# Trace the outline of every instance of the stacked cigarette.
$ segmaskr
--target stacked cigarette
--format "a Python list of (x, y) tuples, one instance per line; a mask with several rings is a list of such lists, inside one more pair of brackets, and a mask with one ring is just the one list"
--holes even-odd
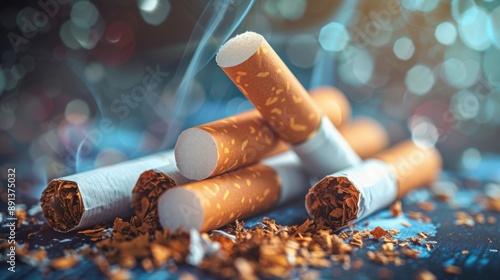
[(49, 225), (59, 232), (67, 232), (87, 228), (102, 223), (111, 221), (118, 217), (126, 217), (131, 214), (132, 191), (139, 175), (148, 169), (167, 165), (163, 171), (172, 179), (172, 183), (183, 184), (189, 181), (180, 174), (175, 165), (173, 151), (157, 154), (118, 164), (68, 176), (52, 180), (42, 194), (41, 199), (41, 207)]
[[(158, 211), (160, 222), (164, 228), (176, 229), (180, 228), (187, 230), (194, 228), (200, 231), (206, 231), (214, 229), (240, 218), (248, 217), (273, 207), (305, 196), (310, 185), (310, 178), (303, 170), (301, 160), (292, 152), (287, 152), (267, 159), (260, 163), (238, 169), (221, 175), (168, 190), (160, 198), (158, 202)], [(353, 149), (361, 155), (368, 157), (380, 151), (388, 145), (388, 139), (385, 130), (377, 123), (370, 119), (363, 118), (355, 121), (343, 127), (342, 134), (346, 139), (354, 139), (363, 138), (367, 135), (373, 135), (373, 141), (364, 143), (357, 141), (352, 142)]]
[(358, 164), (360, 159), (333, 125), (322, 114), (303, 87), (263, 37), (255, 32), (246, 32), (231, 39), (222, 46), (216, 57), (217, 63), (228, 76), (256, 108), (271, 127), (281, 138), (292, 144), (292, 148), (300, 158), (305, 169), (315, 176), (322, 177), (342, 169)]
[(441, 169), (442, 162), (439, 152), (433, 147), (423, 148), (408, 140), (379, 154), (372, 159), (356, 166), (327, 176), (312, 187), (306, 197), (306, 208), (309, 214), (317, 224), (327, 226), (333, 229), (338, 229), (353, 223), (387, 206), (396, 199), (402, 197), (411, 190), (428, 185), (435, 181)]
[[(178, 168), (185, 177), (195, 180), (200, 180), (215, 176), (256, 162), (262, 159), (288, 150), (288, 145), (282, 142), (256, 110), (247, 112), (191, 128), (182, 132), (175, 147), (175, 157)], [(327, 116), (332, 123), (339, 126), (349, 120), (350, 106), (344, 95), (335, 88), (327, 87), (321, 87), (311, 91), (312, 99)]]

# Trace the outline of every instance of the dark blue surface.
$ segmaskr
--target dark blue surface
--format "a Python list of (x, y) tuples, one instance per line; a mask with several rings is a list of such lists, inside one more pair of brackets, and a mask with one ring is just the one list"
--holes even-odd
[[(380, 211), (358, 223), (355, 228), (361, 230), (367, 228), (372, 229), (379, 225), (385, 229), (395, 228), (400, 230), (398, 239), (414, 236), (419, 232), (432, 233), (427, 240), (436, 241), (435, 248), (428, 252), (424, 246), (410, 245), (422, 252), (420, 258), (416, 259), (405, 258), (406, 264), (402, 266), (389, 265), (385, 267), (392, 271), (393, 279), (412, 279), (418, 270), (424, 268), (432, 272), (440, 279), (497, 279), (500, 272), (500, 213), (485, 211), (481, 205), (476, 202), (476, 195), (484, 194), (483, 188), (488, 182), (448, 173), (444, 176), (454, 181), (459, 188), (454, 197), (453, 203), (438, 201), (433, 198), (428, 189), (414, 191), (403, 200), (403, 211), (421, 211), (417, 206), (418, 201), (434, 201), (436, 205), (435, 211), (423, 213), (432, 219), (432, 223), (424, 223), (409, 219), (406, 215), (393, 219), (387, 209)], [(91, 243), (85, 236), (73, 233), (67, 234), (58, 233), (43, 225), (38, 225), (30, 228), (24, 227), (19, 230), (17, 237), (20, 243), (28, 242), (31, 249), (46, 247), (50, 258), (60, 256), (64, 249), (78, 248)], [(65, 271), (53, 271), (17, 262), (16, 274), (5, 273), (6, 265), (3, 261), (0, 279), (37, 279), (41, 278), (60, 279), (98, 279), (104, 277), (91, 261), (83, 260), (75, 268)], [(366, 239), (363, 248), (356, 250), (351, 256), (352, 261), (362, 259), (364, 264), (360, 270), (343, 270), (340, 264), (327, 268), (318, 270), (323, 278), (358, 279), (367, 279), (380, 278), (379, 271), (383, 266), (370, 262), (365, 252), (379, 249), (383, 242)], [(266, 216), (276, 220), (278, 224), (287, 225), (301, 224), (307, 217), (303, 201), (298, 201), (280, 208), (246, 220), (246, 226), (254, 226)], [(184, 265), (174, 274), (161, 270), (148, 273), (141, 268), (137, 268), (131, 271), (133, 279), (176, 279), (183, 272), (187, 271), (203, 279), (210, 278), (206, 273), (190, 266)], [(494, 224), (477, 224), (473, 227), (455, 224), (455, 211), (464, 211), (472, 215), (481, 212), (487, 216), (494, 216), (498, 221)], [(462, 267), (463, 271), (459, 276), (445, 274), (442, 269), (446, 265), (456, 265)], [(408, 228), (401, 225), (404, 220), (413, 225)], [(470, 254), (462, 255), (462, 250), (468, 250)], [(36, 234), (30, 238), (26, 236), (31, 232)], [(6, 234), (5, 226), (2, 230), (2, 235)], [(300, 276), (298, 270), (294, 276)]]

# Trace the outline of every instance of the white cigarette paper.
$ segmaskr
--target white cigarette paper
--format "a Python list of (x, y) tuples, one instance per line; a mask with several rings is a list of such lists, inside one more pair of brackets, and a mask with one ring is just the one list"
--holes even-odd
[[(78, 188), (84, 208), (83, 214), (77, 226), (66, 230), (59, 230), (56, 225), (51, 225), (58, 231), (65, 232), (88, 228), (101, 223), (111, 221), (117, 217), (126, 217), (132, 213), (131, 207), (132, 191), (140, 174), (149, 169), (160, 168), (177, 181), (182, 182), (185, 180), (176, 168), (175, 164), (173, 151), (168, 151), (109, 166), (72, 175), (52, 180), (49, 184), (48, 188), (54, 183), (58, 181), (64, 181), (73, 182)], [(51, 214), (43, 212), (45, 216)]]
[(300, 160), (294, 152), (289, 151), (282, 154), (263, 160), (262, 163), (274, 169), (278, 175), (281, 181), (281, 191), (278, 205), (284, 204), (304, 196), (307, 192), (311, 184), (311, 177), (304, 171)]
[(311, 138), (300, 144), (291, 146), (293, 150), (299, 157), (305, 170), (311, 174), (320, 178), (322, 178), (334, 172), (359, 164), (361, 160), (344, 138), (333, 125), (328, 118), (322, 117), (320, 126), (316, 132)]
[[(348, 225), (352, 224), (385, 207), (391, 204), (397, 198), (398, 189), (395, 175), (394, 175), (390, 166), (379, 160), (368, 160), (358, 165), (327, 176), (328, 177), (345, 177), (359, 192), (358, 211), (355, 219), (349, 221)], [(311, 210), (308, 204), (306, 202), (306, 209), (311, 216)]]

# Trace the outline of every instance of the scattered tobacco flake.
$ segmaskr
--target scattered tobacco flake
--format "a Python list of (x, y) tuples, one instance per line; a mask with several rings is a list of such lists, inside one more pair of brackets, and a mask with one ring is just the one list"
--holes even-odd
[(313, 280), (320, 279), (321, 277), (320, 273), (317, 271), (308, 271), (301, 275), (300, 274), (300, 279), (303, 280)]
[(179, 280), (197, 280), (198, 278), (193, 274), (186, 272), (185, 272), (180, 275)]
[[(17, 251), (16, 249), (16, 254), (19, 256), (22, 261), (31, 265), (34, 266), (44, 263), (47, 261), (47, 251), (44, 249), (40, 249), (32, 251), (29, 250), (29, 244), (25, 243), (22, 247), (18, 247)], [(12, 245), (6, 242), (1, 245), (5, 245), (7, 248), (11, 246)]]
[(455, 213), (455, 217), (458, 219), (455, 221), (455, 225), (464, 225), (469, 227), (473, 227), (475, 224), (473, 217), (467, 213), (462, 211), (458, 211), (456, 212)]
[(436, 280), (437, 278), (433, 273), (425, 269), (422, 269), (418, 271), (417, 272), (415, 275), (415, 280)]
[(387, 235), (389, 232), (383, 229), (379, 226), (377, 227), (371, 231), (370, 232), (372, 236), (376, 239), (378, 239)]
[(481, 213), (479, 213), (475, 215), (474, 218), (476, 222), (480, 224), (484, 224), (485, 222), (485, 218), (483, 214)]
[(359, 212), (358, 205), (360, 193), (348, 179), (344, 177), (327, 177), (321, 181), (312, 188), (311, 189), (306, 197), (306, 203), (309, 207), (310, 213), (313, 217), (316, 224), (320, 227), (327, 227), (335, 230), (347, 226), (349, 222), (357, 218), (358, 210)]
[(445, 273), (456, 275), (457, 275), (461, 274), (462, 270), (460, 267), (452, 265), (447, 265), (449, 266), (445, 266), (444, 269)]
[(400, 223), (402, 224), (400, 225), (403, 225), (405, 227), (411, 227), (411, 224), (405, 221)]
[(52, 259), (50, 263), (50, 267), (56, 270), (67, 270), (72, 268), (78, 264), (80, 259), (76, 256), (64, 256), (58, 258)]
[(469, 251), (468, 250), (465, 250), (461, 251), (462, 256), (463, 255), (465, 255), (469, 254)]
[(495, 224), (497, 220), (496, 219), (494, 216), (487, 216), (489, 217), (485, 220), (490, 224)]
[(500, 197), (496, 197), (492, 198), (493, 197), (488, 197), (486, 201), (485, 208), (486, 210), (491, 211), (500, 212)]
[(398, 217), (402, 215), (403, 213), (402, 204), (400, 200), (398, 200), (390, 206), (390, 210), (392, 217)]
[(434, 211), (436, 206), (434, 202), (426, 201), (425, 202), (421, 202), (417, 203), (417, 207), (423, 211), (430, 212)]
[(362, 259), (358, 259), (353, 262), (352, 263), (351, 267), (353, 268), (351, 269), (357, 270), (361, 269), (363, 265), (363, 261)]
[(385, 267), (380, 267), (378, 271), (378, 276), (383, 279), (392, 279), (394, 275), (393, 271)]
[(414, 249), (410, 247), (404, 247), (402, 250), (402, 252), (406, 257), (416, 259), (420, 256), (420, 251)]

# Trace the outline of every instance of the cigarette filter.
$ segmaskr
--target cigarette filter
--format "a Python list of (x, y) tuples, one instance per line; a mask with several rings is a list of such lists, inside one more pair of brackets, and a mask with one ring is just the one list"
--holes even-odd
[(117, 217), (125, 217), (131, 214), (131, 207), (132, 191), (139, 175), (147, 169), (168, 165), (171, 171), (167, 173), (171, 175), (175, 174), (173, 181), (183, 177), (175, 168), (173, 150), (101, 168), (52, 180), (42, 194), (41, 199), (41, 207), (49, 225), (59, 232), (66, 232), (90, 227), (103, 222), (111, 221)]
[(304, 163), (304, 168), (313, 175), (320, 177), (354, 165), (360, 162), (359, 158), (328, 119), (324, 117), (300, 83), (266, 41), (263, 36), (253, 32), (246, 32), (231, 39), (222, 46), (217, 55), (216, 60), (221, 68), (256, 108), (271, 127), (281, 138), (293, 145), (293, 149)]
[(435, 181), (441, 169), (442, 161), (439, 152), (433, 147), (421, 148), (409, 140), (403, 142), (392, 148), (359, 165), (327, 176), (311, 188), (306, 196), (306, 209), (310, 216), (320, 225), (328, 226), (335, 230), (353, 223), (387, 206), (413, 189), (430, 184)]
[[(285, 200), (296, 193), (304, 192), (305, 186), (309, 185), (308, 178), (300, 168), (300, 161), (292, 151), (278, 155), (274, 162), (278, 161), (278, 166), (270, 166), (273, 164), (260, 163), (248, 166), (201, 181), (194, 182), (186, 185), (168, 190), (160, 198), (158, 202), (158, 211), (160, 223), (164, 228), (189, 230), (193, 228), (202, 232), (214, 229), (240, 218), (245, 218), (253, 214), (264, 211), (277, 204), (280, 200)], [(282, 186), (285, 182), (289, 185), (284, 192)]]
[[(306, 186), (310, 186), (310, 178), (303, 170), (301, 162), (294, 152), (289, 151), (266, 159), (261, 163), (245, 167), (202, 181), (195, 182), (176, 188), (168, 190), (160, 197), (158, 204), (158, 212), (160, 221), (163, 227), (173, 229), (182, 228), (187, 231), (193, 228), (202, 231), (211, 230), (231, 222), (238, 218), (244, 218), (266, 210), (271, 207), (303, 197), (307, 192)], [(387, 145), (387, 136), (384, 129), (374, 121), (362, 118), (346, 125), (342, 131), (347, 139), (356, 139), (356, 137), (363, 137), (363, 132), (367, 135), (383, 135), (382, 139)], [(363, 145), (360, 141), (356, 141), (352, 148), (358, 149), (368, 156), (374, 155), (386, 146), (382, 144), (372, 145)]]
[[(200, 180), (217, 175), (254, 163), (263, 158), (286, 151), (288, 147), (276, 134), (256, 110), (250, 111), (188, 129), (182, 132), (175, 147), (175, 155), (177, 166), (185, 177), (196, 180)], [(330, 119), (332, 123), (340, 125), (348, 120), (350, 113), (350, 106), (344, 95), (336, 89), (331, 87), (320, 87), (311, 91), (313, 99), (321, 109)]]

